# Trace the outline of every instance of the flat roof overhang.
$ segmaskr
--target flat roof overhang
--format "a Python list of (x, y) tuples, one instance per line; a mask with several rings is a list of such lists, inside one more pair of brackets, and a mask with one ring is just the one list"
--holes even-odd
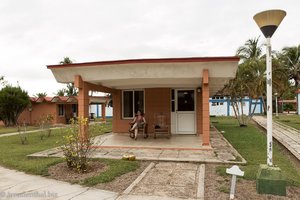
[(61, 83), (69, 83), (74, 82), (75, 75), (80, 75), (84, 81), (95, 84), (115, 89), (129, 89), (152, 88), (192, 88), (201, 87), (202, 83), (202, 74), (204, 69), (208, 69), (209, 73), (209, 81), (210, 95), (213, 95), (219, 91), (230, 79), (234, 78), (238, 66), (239, 58), (237, 57), (193, 57), (191, 58), (169, 58), (147, 59), (120, 60), (112, 61), (91, 62), (83, 63), (77, 63), (62, 65), (48, 65), (47, 68), (51, 70), (57, 81)]

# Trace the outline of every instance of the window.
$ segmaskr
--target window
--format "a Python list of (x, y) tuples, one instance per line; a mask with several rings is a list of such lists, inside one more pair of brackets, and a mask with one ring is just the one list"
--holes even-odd
[(133, 118), (136, 112), (139, 110), (143, 113), (144, 113), (144, 91), (136, 90), (125, 90), (127, 91), (123, 91), (123, 105), (122, 109), (123, 113), (122, 114), (123, 118)]
[(194, 90), (179, 90), (181, 91), (177, 91), (177, 107), (178, 111), (194, 111)]
[(59, 116), (64, 116), (65, 114), (65, 108), (63, 104), (59, 104), (58, 106)]
[(72, 111), (73, 113), (77, 113), (77, 108), (78, 110), (77, 105), (78, 104), (72, 104)]

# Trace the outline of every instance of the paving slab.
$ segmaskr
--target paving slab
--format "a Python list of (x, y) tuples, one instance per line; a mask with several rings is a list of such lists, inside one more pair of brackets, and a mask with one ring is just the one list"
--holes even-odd
[[(182, 200), (181, 198), (169, 197), (165, 196), (161, 196), (147, 195), (148, 196), (142, 195), (124, 195), (120, 196), (117, 200)], [(195, 200), (193, 199), (187, 198), (189, 199), (185, 199), (188, 200)]]
[[(201, 172), (206, 169), (200, 166), (204, 164), (186, 163), (164, 162), (160, 162), (155, 164), (146, 174), (140, 182), (136, 184), (131, 191), (127, 196), (122, 196), (117, 199), (132, 199), (136, 198), (147, 199), (151, 197), (153, 199), (197, 199), (201, 199), (198, 194), (199, 192), (197, 191), (204, 191), (204, 172)], [(199, 175), (202, 174), (202, 176)]]
[[(118, 195), (117, 193), (109, 191), (97, 189), (93, 189), (85, 187), (78, 185), (72, 185), (68, 183), (64, 182), (37, 176), (25, 174), (25, 173), (0, 167), (0, 178), (1, 182), (0, 187), (1, 194), (0, 199), (17, 199), (19, 198), (32, 200), (31, 199), (37, 200), (42, 199), (51, 199), (55, 200), (62, 199), (95, 199), (96, 196), (99, 199), (116, 199)], [(3, 184), (4, 180), (6, 182)]]
[[(121, 159), (124, 154), (131, 153), (135, 155), (137, 160), (162, 161), (190, 162), (215, 163), (240, 164), (244, 164), (247, 162), (215, 128), (211, 128), (211, 146), (201, 146), (201, 136), (194, 135), (182, 136), (173, 135), (170, 139), (162, 138), (154, 139), (150, 137), (146, 139), (142, 139), (136, 141), (129, 138), (127, 134), (117, 134), (111, 133), (99, 136), (94, 139), (95, 143), (93, 145), (90, 157), (94, 158), (98, 158)], [(28, 155), (30, 157), (63, 157), (63, 154), (60, 148), (54, 148), (52, 149)], [(241, 159), (237, 159), (238, 156)], [(105, 146), (110, 145), (112, 146)]]
[(188, 170), (184, 169), (186, 170), (175, 170), (172, 176), (172, 180), (170, 181), (170, 185), (182, 187), (188, 187), (189, 185), (192, 186), (195, 184), (196, 178), (196, 171), (194, 170)]
[[(273, 122), (273, 138), (274, 138), (284, 146), (299, 160), (300, 160), (300, 147), (299, 149), (300, 143), (300, 131), (284, 124), (274, 121)], [(263, 128), (266, 129), (267, 125), (267, 121), (266, 117), (262, 116), (253, 116), (253, 120), (259, 125)]]

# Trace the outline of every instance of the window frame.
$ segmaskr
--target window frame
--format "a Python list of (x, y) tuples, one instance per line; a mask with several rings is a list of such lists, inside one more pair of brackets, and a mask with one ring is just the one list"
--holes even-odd
[[(125, 89), (127, 90), (122, 90), (122, 114), (121, 112), (122, 119), (133, 119), (135, 116), (135, 91), (143, 91), (143, 113), (145, 113), (145, 90), (143, 89), (127, 89), (129, 90)], [(132, 117), (124, 117), (124, 92), (128, 92), (129, 91), (133, 93), (132, 96), (133, 100), (132, 98), (133, 106), (132, 105), (133, 113), (132, 111), (133, 115)]]
[[(63, 104), (58, 104), (58, 116), (60, 117), (64, 117), (65, 115), (65, 105)], [(60, 113), (60, 106), (62, 109), (62, 116)]]

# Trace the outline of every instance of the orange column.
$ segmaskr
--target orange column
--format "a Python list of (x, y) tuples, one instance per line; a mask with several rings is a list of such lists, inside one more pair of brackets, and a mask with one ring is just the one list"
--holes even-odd
[[(88, 93), (89, 91), (88, 84), (82, 80), (81, 76), (77, 75), (76, 74), (74, 84), (78, 89), (79, 90), (78, 95), (78, 117), (81, 118), (89, 118), (89, 100)], [(88, 137), (88, 123), (85, 125), (81, 125), (80, 130), (80, 135), (83, 140), (86, 140)]]
[(102, 120), (105, 121), (106, 121), (106, 105), (107, 104), (103, 103), (101, 105), (101, 112)]
[(203, 70), (202, 89), (202, 127), (203, 145), (209, 145), (210, 143), (210, 127), (209, 108), (209, 74), (207, 69), (205, 69)]
[[(121, 108), (122, 102), (121, 103), (122, 98), (122, 94), (121, 90), (116, 90), (112, 95), (113, 105), (113, 109), (112, 126), (112, 131), (116, 133), (116, 132), (120, 132), (121, 121), (122, 117), (121, 118), (122, 112), (122, 106)], [(129, 126), (127, 122), (127, 127)]]

